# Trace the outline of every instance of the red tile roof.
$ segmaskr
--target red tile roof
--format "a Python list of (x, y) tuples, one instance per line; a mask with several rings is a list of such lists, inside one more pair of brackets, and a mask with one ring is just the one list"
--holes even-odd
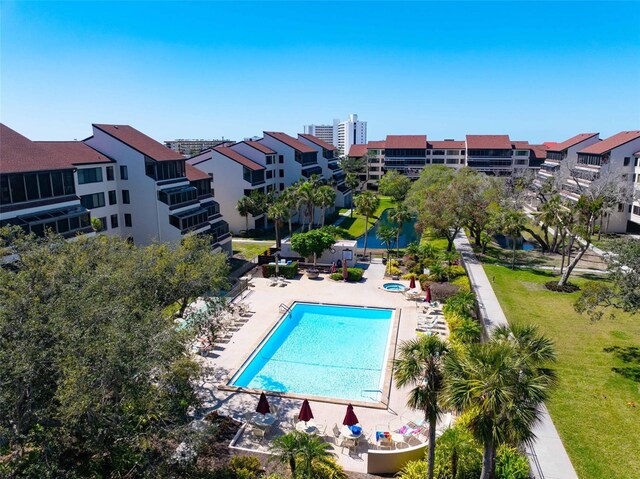
[(368, 148), (368, 144), (353, 144), (350, 148), (348, 155), (350, 157), (362, 157), (366, 156)]
[(427, 135), (387, 135), (385, 143), (385, 148), (392, 149), (400, 148), (407, 149), (427, 149)]
[(428, 144), (429, 148), (436, 149), (463, 149), (466, 147), (464, 141), (448, 140), (444, 140), (442, 141), (430, 141)]
[(73, 169), (75, 164), (102, 163), (113, 161), (83, 143), (78, 141), (56, 142), (34, 142), (3, 124), (0, 124), (0, 172), (4, 174), (66, 169)]
[(254, 161), (244, 156), (228, 147), (216, 147), (213, 151), (217, 152), (252, 170), (261, 170), (265, 169), (265, 167)]
[(315, 136), (308, 134), (298, 134), (298, 136), (304, 138), (313, 143), (327, 150), (331, 151), (335, 151), (336, 147), (320, 139)]
[(534, 158), (541, 159), (545, 159), (547, 155), (548, 146), (545, 144), (533, 144), (529, 146)]
[(640, 130), (633, 131), (624, 131), (593, 144), (579, 151), (579, 153), (594, 154), (603, 154), (624, 144), (640, 138)]
[(94, 127), (106, 133), (145, 155), (157, 161), (185, 160), (182, 155), (174, 151), (157, 141), (128, 125), (93, 124)]
[(260, 151), (265, 154), (276, 154), (276, 152), (270, 148), (265, 145), (262, 144), (257, 141), (245, 141), (246, 144)]
[(210, 179), (210, 176), (205, 172), (188, 163), (185, 163), (185, 168), (186, 176), (189, 181), (194, 181), (201, 180)]
[(512, 149), (511, 142), (508, 135), (466, 135), (466, 144), (468, 149)]
[(545, 142), (543, 143), (548, 149), (555, 150), (559, 143), (555, 142)]
[(317, 151), (296, 139), (282, 132), (269, 132), (265, 131), (264, 134), (270, 136), (302, 153), (313, 153)]
[(100, 153), (94, 149), (82, 142), (76, 141), (36, 141), (35, 143), (42, 146), (54, 156), (58, 156), (66, 160), (72, 165), (103, 163), (114, 163), (115, 161)]
[(577, 145), (577, 144), (594, 136), (598, 135), (598, 133), (581, 133), (562, 142), (557, 143), (549, 148), (552, 151), (560, 152), (573, 146)]
[(367, 144), (368, 149), (384, 149), (386, 144), (384, 140), (378, 140), (376, 141), (369, 141)]
[(528, 142), (529, 141), (514, 141), (516, 140), (512, 141), (512, 148), (515, 149), (530, 149), (530, 145), (531, 146)]

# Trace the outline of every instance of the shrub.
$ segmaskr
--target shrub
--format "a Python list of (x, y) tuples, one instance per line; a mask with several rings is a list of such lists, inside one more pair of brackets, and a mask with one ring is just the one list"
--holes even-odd
[(451, 281), (451, 283), (460, 287), (460, 291), (469, 292), (471, 291), (471, 287), (469, 279), (467, 275), (465, 273), (465, 275), (457, 277), (457, 278)]
[[(278, 269), (279, 271), (279, 275), (283, 276), (288, 279), (293, 279), (298, 273), (298, 262), (294, 262), (288, 265), (279, 265)], [(275, 275), (275, 265), (265, 264), (261, 266), (262, 270), (262, 274), (265, 279), (274, 275)]]
[(449, 267), (447, 273), (450, 282), (455, 279), (461, 276), (466, 276), (466, 272), (464, 268), (464, 267), (457, 265)]
[(409, 259), (403, 262), (407, 270), (411, 271), (417, 267), (418, 267), (419, 270), (419, 263), (411, 259)]
[(530, 476), (530, 470), (528, 461), (525, 455), (521, 453), (515, 448), (503, 445), (498, 448), (496, 455), (496, 478), (505, 479), (528, 479)]
[(236, 473), (240, 470), (244, 470), (249, 473), (260, 474), (264, 471), (258, 458), (254, 456), (235, 456), (230, 459), (229, 463), (229, 467)]
[(361, 268), (356, 267), (352, 267), (347, 269), (348, 275), (347, 281), (357, 282), (361, 280), (365, 271)]
[(448, 283), (430, 283), (432, 300), (443, 301), (450, 297), (454, 295), (459, 291), (459, 287), (455, 285)]
[(418, 277), (419, 276), (415, 273), (408, 273), (402, 276), (403, 281), (404, 280), (406, 280), (417, 279)]
[(341, 272), (331, 273), (330, 278), (333, 280), (339, 281), (343, 280), (343, 276)]
[(388, 274), (392, 276), (398, 276), (402, 274), (402, 272), (398, 267), (390, 266), (388, 269)]
[(430, 282), (428, 278), (428, 275), (424, 274), (419, 274), (417, 279), (423, 291), (426, 290), (426, 285), (430, 284)]
[(576, 285), (571, 283), (567, 283), (567, 284), (563, 286), (559, 286), (556, 281), (545, 282), (545, 288), (552, 291), (556, 292), (571, 293), (578, 291), (580, 288)]

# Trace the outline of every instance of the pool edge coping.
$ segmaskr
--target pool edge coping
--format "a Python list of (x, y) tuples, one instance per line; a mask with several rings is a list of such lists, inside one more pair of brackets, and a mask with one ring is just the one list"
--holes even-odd
[[(243, 356), (241, 363), (223, 378), (217, 388), (222, 391), (259, 395), (263, 392), (269, 396), (303, 400), (306, 399), (319, 402), (346, 405), (350, 404), (354, 406), (374, 409), (387, 410), (389, 406), (392, 382), (393, 363), (397, 349), (397, 342), (402, 308), (392, 307), (367, 306), (351, 304), (340, 304), (323, 302), (303, 301), (294, 300), (286, 304), (287, 308), (268, 329), (251, 347), (249, 354)], [(381, 400), (372, 402), (353, 400), (322, 396), (317, 396), (250, 388), (246, 387), (229, 385), (228, 383), (241, 371), (260, 346), (267, 341), (295, 303), (329, 306), (361, 308), (368, 309), (386, 309), (392, 311), (391, 323), (387, 347), (385, 351), (386, 363), (382, 367), (383, 371)]]

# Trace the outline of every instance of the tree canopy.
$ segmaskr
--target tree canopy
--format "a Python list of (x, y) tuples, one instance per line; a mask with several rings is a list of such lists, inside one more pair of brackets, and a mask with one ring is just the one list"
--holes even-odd
[(295, 233), (291, 238), (291, 248), (303, 257), (307, 258), (313, 255), (314, 265), (316, 262), (316, 258), (322, 254), (326, 250), (330, 248), (335, 242), (333, 235), (325, 229), (318, 229), (300, 233)]
[(404, 201), (411, 186), (411, 180), (406, 176), (399, 173), (395, 170), (388, 170), (379, 181), (379, 192), (384, 195), (392, 197), (396, 202)]
[(212, 253), (207, 239), (187, 238), (182, 245), (157, 245), (141, 248), (113, 236), (79, 237), (71, 242), (55, 235), (40, 239), (3, 228), (0, 234), (2, 253), (12, 252), (18, 260), (0, 270), (0, 436), (7, 442), (10, 453), (8, 462), (0, 461), (0, 475), (8, 471), (20, 477), (110, 477), (139, 476), (167, 460), (166, 440), (180, 435), (181, 427), (188, 419), (186, 410), (199, 404), (192, 383), (199, 374), (198, 365), (186, 354), (188, 340), (164, 311), (167, 306), (215, 289), (221, 285), (226, 274), (224, 255)]

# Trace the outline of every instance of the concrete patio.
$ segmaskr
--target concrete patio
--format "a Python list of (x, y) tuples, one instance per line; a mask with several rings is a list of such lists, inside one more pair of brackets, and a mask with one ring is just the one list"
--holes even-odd
[[(250, 318), (233, 336), (230, 342), (217, 348), (201, 360), (209, 371), (209, 375), (201, 390), (207, 410), (217, 409), (220, 413), (244, 422), (243, 413), (255, 411), (259, 396), (245, 392), (222, 390), (217, 385), (224, 385), (281, 317), (279, 305), (300, 301), (393, 308), (398, 309), (397, 343), (415, 337), (418, 315), (417, 308), (419, 303), (407, 300), (403, 294), (384, 291), (381, 287), (386, 281), (384, 275), (385, 266), (380, 262), (367, 265), (363, 280), (358, 283), (335, 282), (325, 275), (313, 280), (301, 275), (287, 282), (286, 286), (274, 286), (256, 270), (249, 289), (240, 300), (249, 305), (253, 313)], [(355, 407), (355, 412), (359, 419), (365, 435), (371, 435), (371, 442), (375, 443), (375, 431), (397, 429), (410, 419), (420, 418), (421, 413), (406, 408), (406, 390), (398, 390), (392, 383), (387, 408)], [(235, 446), (257, 452), (267, 452), (270, 437), (291, 431), (301, 405), (302, 400), (283, 397), (269, 396), (269, 403), (278, 407), (278, 422), (263, 441), (253, 437), (248, 428), (236, 439)], [(310, 400), (316, 424), (322, 427), (326, 424), (325, 436), (332, 436), (333, 424), (341, 426), (346, 410), (346, 405)], [(337, 460), (347, 471), (366, 472), (368, 444), (362, 440), (356, 451), (349, 452), (333, 445)], [(391, 359), (395, 356), (396, 345), (392, 344), (388, 354)], [(408, 286), (408, 281), (400, 282)]]

